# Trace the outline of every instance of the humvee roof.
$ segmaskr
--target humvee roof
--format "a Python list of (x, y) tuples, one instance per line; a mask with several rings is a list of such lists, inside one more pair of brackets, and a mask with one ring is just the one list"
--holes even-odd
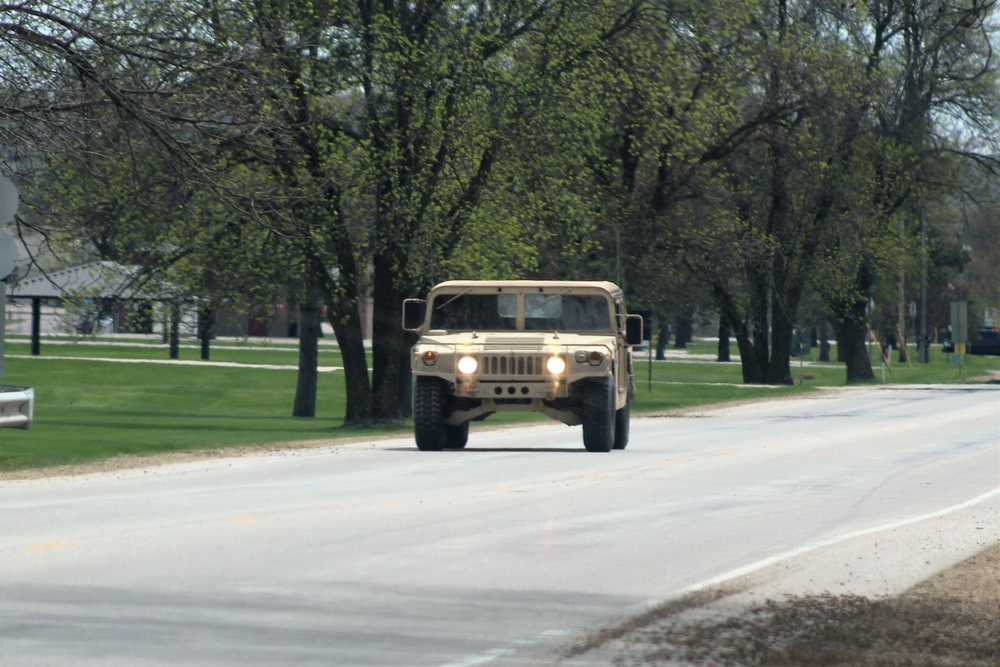
[(605, 281), (550, 281), (544, 280), (538, 281), (524, 280), (455, 280), (440, 283), (435, 286), (432, 293), (457, 289), (492, 288), (510, 289), (514, 290), (527, 288), (536, 289), (551, 289), (568, 290), (584, 288), (596, 288), (607, 292), (616, 297), (622, 294), (622, 289), (613, 283)]

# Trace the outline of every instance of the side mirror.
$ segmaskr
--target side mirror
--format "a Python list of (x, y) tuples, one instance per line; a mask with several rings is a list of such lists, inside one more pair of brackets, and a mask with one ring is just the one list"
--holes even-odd
[(405, 331), (416, 331), (424, 324), (426, 302), (421, 299), (406, 299), (403, 303), (403, 317), (402, 326)]
[(626, 341), (629, 346), (637, 346), (643, 344), (643, 319), (641, 315), (629, 314), (626, 318)]

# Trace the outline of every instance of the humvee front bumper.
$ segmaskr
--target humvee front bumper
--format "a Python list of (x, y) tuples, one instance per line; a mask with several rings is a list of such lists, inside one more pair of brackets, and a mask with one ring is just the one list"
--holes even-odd
[(524, 399), (542, 399), (553, 400), (568, 395), (564, 378), (552, 378), (541, 380), (489, 380), (463, 376), (457, 376), (454, 381), (454, 391), (456, 396), (466, 398), (501, 400)]

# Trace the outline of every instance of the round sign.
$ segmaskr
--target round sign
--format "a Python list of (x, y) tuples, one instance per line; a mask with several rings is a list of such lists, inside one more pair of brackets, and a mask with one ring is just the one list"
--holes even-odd
[(0, 230), (0, 280), (6, 279), (15, 269), (18, 257), (17, 243), (6, 231)]
[(0, 175), (0, 224), (6, 224), (12, 222), (18, 209), (19, 204), (18, 193), (16, 187), (12, 181), (4, 176)]

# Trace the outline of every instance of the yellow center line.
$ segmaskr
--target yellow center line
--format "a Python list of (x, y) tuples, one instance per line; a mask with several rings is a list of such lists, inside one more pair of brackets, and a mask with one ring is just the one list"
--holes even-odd
[(27, 546), (27, 549), (32, 550), (47, 550), (60, 548), (68, 546), (68, 543), (64, 542), (50, 542), (48, 543), (42, 543), (30, 545)]

